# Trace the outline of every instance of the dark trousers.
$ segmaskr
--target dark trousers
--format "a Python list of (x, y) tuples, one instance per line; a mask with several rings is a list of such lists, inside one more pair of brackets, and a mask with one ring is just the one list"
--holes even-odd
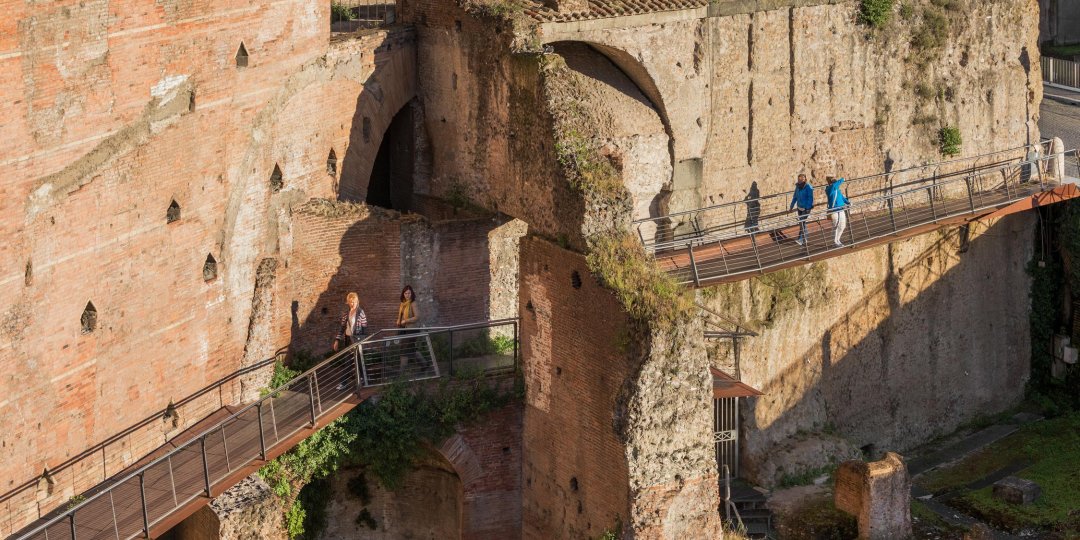
[(807, 227), (806, 222), (812, 210), (809, 209), (804, 210), (800, 209), (797, 212), (800, 230), (798, 240), (805, 242), (807, 237), (808, 231)]

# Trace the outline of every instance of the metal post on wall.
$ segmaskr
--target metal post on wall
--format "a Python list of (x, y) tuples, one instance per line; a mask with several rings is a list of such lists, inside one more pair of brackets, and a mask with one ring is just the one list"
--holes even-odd
[(256, 408), (258, 420), (260, 451), (260, 456), (263, 461), (266, 461), (267, 454), (266, 453), (266, 446), (262, 411), (262, 403), (261, 401), (256, 404)]
[(211, 487), (206, 449), (206, 437), (204, 436), (200, 438), (201, 453), (204, 470), (205, 491), (207, 497), (211, 497)]
[(149, 538), (149, 526), (148, 513), (145, 490), (145, 484), (144, 473), (139, 473), (138, 477), (139, 479), (140, 498), (141, 502), (144, 534), (146, 538)]
[(316, 420), (315, 389), (314, 381), (312, 376), (308, 376), (307, 379), (309, 393), (310, 413), (310, 418), (311, 426), (313, 427), (317, 424)]
[(453, 336), (454, 332), (451, 328), (448, 333), (449, 347), (449, 374), (452, 378), (454, 374), (454, 343)]
[(518, 343), (519, 337), (518, 320), (516, 320), (512, 323), (513, 329), (513, 365), (514, 371), (516, 374), (518, 367), (518, 361), (519, 347)]

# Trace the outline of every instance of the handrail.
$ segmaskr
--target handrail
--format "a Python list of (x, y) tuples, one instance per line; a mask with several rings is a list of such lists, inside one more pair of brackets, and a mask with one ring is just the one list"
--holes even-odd
[[(168, 411), (167, 407), (160, 410), (70, 458), (49, 470), (50, 474), (54, 475), (74, 465), (78, 462), (102, 450), (139, 429), (155, 421), (161, 420)], [(223, 385), (249, 373), (273, 364), (282, 355), (287, 351), (288, 346), (278, 349), (272, 357), (260, 361), (248, 366), (243, 367), (172, 404), (175, 408), (179, 408), (209, 393), (215, 389), (220, 389)], [(24, 490), (37, 484), (41, 479), (41, 474), (0, 495), (0, 503), (12, 498)]]
[[(798, 216), (777, 220), (771, 218), (790, 215), (790, 211), (777, 213), (767, 217), (760, 217), (753, 231), (748, 231), (744, 221), (738, 220), (722, 223), (694, 233), (688, 233), (677, 238), (660, 242), (643, 241), (644, 247), (653, 252), (685, 246), (690, 244), (697, 245), (759, 233), (766, 230), (774, 230), (793, 226), (810, 221), (810, 216), (828, 214), (829, 208), (809, 214), (804, 218)], [(955, 175), (945, 181), (938, 181), (943, 177), (923, 178), (921, 186), (901, 191), (892, 191), (887, 194), (866, 199), (862, 198), (849, 200), (846, 208), (850, 211), (860, 208), (888, 202), (906, 195), (930, 189), (938, 189), (960, 183), (989, 171), (977, 168), (975, 174)], [(1008, 167), (1016, 167), (1018, 173), (1020, 167), (1027, 165), (1036, 165), (1054, 160), (1062, 156), (1075, 155), (1076, 150), (1070, 150), (1038, 157), (1034, 159), (1011, 162), (1003, 162), (988, 172), (1001, 172)], [(700, 213), (715, 207), (695, 211)], [(769, 221), (770, 227), (764, 227), (765, 221)]]
[[(1044, 140), (1037, 144), (1030, 144), (978, 155), (914, 166), (902, 169), (849, 179), (845, 181), (849, 186), (859, 182), (918, 170), (922, 170), (965, 161), (978, 160), (985, 157), (1035, 148), (1042, 150), (1049, 144), (1050, 140)], [(790, 197), (795, 191), (790, 190), (782, 192), (753, 198), (742, 199), (700, 208), (671, 213), (660, 216), (635, 219), (632, 223), (636, 224), (661, 221), (675, 217), (693, 214), (728, 207), (769, 200), (781, 197)], [(824, 190), (825, 185), (813, 186), (814, 190)]]
[[(203, 467), (206, 477), (205, 495), (210, 496), (211, 484), (206, 457), (205, 442), (209, 436), (221, 431), (224, 438), (224, 428), (254, 409), (258, 409), (260, 428), (260, 442), (265, 456), (266, 446), (262, 439), (262, 405), (266, 402), (277, 398), (294, 385), (306, 382), (310, 390), (311, 408), (311, 427), (315, 426), (318, 415), (326, 412), (316, 413), (317, 376), (320, 370), (342, 360), (356, 363), (356, 381), (363, 382), (359, 371), (362, 364), (363, 347), (379, 343), (387, 343), (407, 338), (397, 337), (389, 337), (381, 339), (353, 343), (296, 376), (283, 384), (271, 389), (263, 396), (202, 431), (183, 444), (123, 476), (113, 480), (103, 489), (28, 531), (13, 537), (22, 540), (28, 539), (66, 520), (70, 520), (74, 537), (76, 513), (90, 504), (133, 479), (139, 478), (141, 484), (143, 475), (153, 468), (166, 463), (171, 467), (172, 459), (197, 444), (201, 444), (203, 453)], [(514, 325), (514, 360), (516, 369), (517, 357), (518, 318), (512, 318), (457, 326), (479, 328), (490, 327), (494, 323)], [(150, 526), (159, 522), (162, 518), (151, 521), (147, 516), (147, 504), (143, 498), (143, 529), (148, 535)], [(422, 331), (408, 334), (407, 340), (423, 338), (430, 350), (429, 332)], [(355, 389), (358, 394), (362, 388), (359, 383)], [(347, 355), (355, 355), (351, 361), (347, 359)], [(438, 369), (436, 365), (433, 372), (438, 376)], [(230, 463), (228, 472), (234, 471)], [(114, 526), (118, 519), (114, 516)], [(248, 464), (256, 459), (250, 458)], [(237, 469), (245, 465), (237, 465)], [(274, 402), (270, 401), (271, 409)], [(438, 360), (432, 357), (432, 362)], [(321, 402), (317, 407), (322, 408)], [(226, 447), (226, 461), (228, 451)]]

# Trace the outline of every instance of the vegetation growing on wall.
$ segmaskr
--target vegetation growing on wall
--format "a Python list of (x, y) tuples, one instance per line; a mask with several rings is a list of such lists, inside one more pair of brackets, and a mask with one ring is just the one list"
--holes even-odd
[(942, 155), (947, 157), (957, 155), (960, 153), (962, 142), (961, 135), (959, 129), (953, 126), (947, 126), (940, 129), (938, 135), (939, 150)]
[(859, 15), (860, 22), (867, 24), (875, 28), (881, 28), (885, 26), (889, 20), (891, 16), (893, 8), (893, 0), (862, 0), (860, 4)]
[[(474, 422), (489, 412), (506, 405), (520, 395), (520, 386), (509, 391), (500, 387), (498, 381), (484, 379), (478, 372), (443, 380), (433, 389), (410, 388), (398, 383), (387, 386), (376, 403), (368, 401), (315, 433), (281, 456), (267, 464), (258, 472), (285, 503), (285, 521), (290, 538), (314, 538), (325, 524), (324, 508), (329, 499), (327, 485), (319, 484), (344, 465), (362, 466), (388, 489), (395, 489), (428, 445), (438, 445), (459, 426)], [(276, 363), (272, 381), (280, 384), (288, 380), (298, 372)]]
[[(694, 314), (693, 295), (664, 272), (646, 255), (638, 239), (629, 232), (629, 207), (631, 198), (621, 179), (617, 158), (605, 154), (598, 141), (584, 135), (590, 131), (578, 88), (568, 88), (564, 95), (548, 97), (554, 119), (556, 144), (556, 156), (571, 187), (582, 195), (595, 223), (602, 224), (584, 232), (587, 248), (586, 259), (590, 270), (602, 285), (613, 290), (631, 319), (670, 326), (676, 322), (689, 320)], [(572, 85), (573, 77), (560, 57), (544, 57), (543, 66), (547, 76)]]

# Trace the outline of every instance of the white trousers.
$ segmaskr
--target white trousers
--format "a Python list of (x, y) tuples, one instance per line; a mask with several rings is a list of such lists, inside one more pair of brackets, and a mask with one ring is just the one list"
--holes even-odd
[(840, 210), (829, 214), (834, 227), (834, 242), (837, 244), (841, 244), (842, 235), (847, 226), (847, 214), (846, 210)]

